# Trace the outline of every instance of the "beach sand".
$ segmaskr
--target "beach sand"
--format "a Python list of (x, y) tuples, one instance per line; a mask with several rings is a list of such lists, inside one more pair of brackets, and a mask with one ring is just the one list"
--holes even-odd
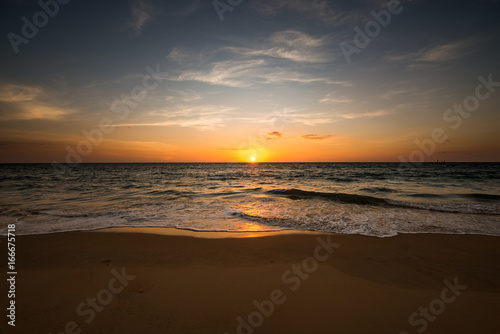
[(263, 236), (248, 234), (243, 238), (219, 238), (227, 235), (186, 233), (182, 235), (159, 235), (143, 233), (116, 233), (100, 231), (17, 237), (16, 327), (7, 326), (5, 316), (0, 327), (7, 333), (313, 333), (420, 333), (500, 333), (500, 239), (496, 237), (461, 235), (403, 235), (387, 238), (312, 233)]

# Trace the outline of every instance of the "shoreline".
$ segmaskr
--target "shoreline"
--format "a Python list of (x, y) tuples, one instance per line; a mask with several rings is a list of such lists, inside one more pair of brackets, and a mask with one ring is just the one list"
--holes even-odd
[[(418, 234), (382, 238), (324, 233), (295, 233), (271, 235), (267, 237), (219, 238), (193, 237), (201, 231), (180, 235), (168, 235), (135, 231), (100, 230), (16, 237), (18, 271), (16, 287), (17, 318), (15, 331), (4, 322), (0, 326), (7, 333), (32, 332), (61, 333), (68, 323), (84, 333), (239, 333), (279, 333), (331, 333), (415, 333), (426, 324), (425, 333), (451, 333), (492, 332), (500, 327), (500, 320), (497, 315), (500, 308), (500, 245), (496, 236)], [(459, 287), (467, 286), (453, 300), (450, 288), (443, 294), (444, 289), (455, 284), (456, 279)], [(437, 310), (431, 321), (418, 314), (420, 307)], [(91, 307), (87, 300), (94, 300), (100, 312)], [(448, 303), (441, 300), (442, 295), (455, 301)], [(414, 323), (410, 323), (408, 318), (416, 312)], [(122, 278), (123, 286), (119, 286), (117, 276)], [(435, 309), (442, 304), (445, 310)]]
[(108, 228), (102, 228), (94, 230), (82, 231), (56, 232), (59, 233), (86, 232), (134, 233), (159, 235), (176, 236), (184, 236), (198, 238), (218, 239), (233, 238), (249, 238), (288, 235), (337, 235), (356, 236), (381, 239), (387, 239), (400, 236), (413, 235), (424, 235), (463, 236), (470, 236), (489, 237), (500, 238), (500, 235), (480, 234), (472, 234), (468, 233), (460, 234), (456, 233), (424, 232), (398, 232), (397, 234), (389, 236), (382, 236), (358, 234), (348, 234), (323, 231), (290, 229), (288, 230), (279, 230), (259, 231), (255, 232), (249, 231), (202, 231), (190, 229), (185, 229), (173, 227), (112, 227)]
[(305, 235), (314, 234), (312, 235), (330, 234), (326, 232), (322, 232), (306, 230), (292, 230), (260, 231), (256, 232), (246, 231), (201, 231), (188, 229), (184, 229), (172, 227), (113, 227), (111, 228), (106, 228), (89, 231), (87, 232), (94, 232), (101, 233), (99, 232), (114, 233), (136, 233), (157, 235), (176, 236), (182, 236), (198, 238), (218, 239), (233, 238), (244, 238), (265, 237), (283, 235), (290, 235), (294, 234)]
[[(400, 236), (411, 235), (424, 235), (464, 236), (495, 237), (500, 239), (500, 235), (477, 233), (456, 233), (434, 232), (395, 232), (395, 235), (384, 235), (384, 236), (360, 234), (355, 233), (349, 234), (325, 231), (303, 230), (292, 229), (259, 231), (220, 231), (216, 230), (212, 231), (172, 227), (150, 227), (119, 226), (115, 227), (105, 227), (86, 230), (81, 230), (59, 231), (47, 233), (33, 234), (16, 234), (16, 236), (39, 236), (70, 233), (98, 233), (102, 232), (111, 233), (132, 233), (158, 235), (173, 236), (183, 236), (208, 239), (214, 239), (237, 238), (235, 239), (285, 235), (320, 235), (324, 234), (354, 236), (382, 239), (388, 239)], [(0, 233), (0, 238), (4, 238), (8, 235)], [(7, 224), (2, 228), (7, 229)]]

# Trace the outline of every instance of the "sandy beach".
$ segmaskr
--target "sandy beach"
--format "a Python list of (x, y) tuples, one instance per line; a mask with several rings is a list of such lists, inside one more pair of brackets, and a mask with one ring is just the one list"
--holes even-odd
[(391, 238), (311, 233), (263, 236), (248, 234), (243, 238), (229, 238), (223, 235), (185, 232), (180, 235), (99, 232), (76, 232), (17, 237), (16, 327), (8, 326), (4, 316), (1, 326), (4, 333), (310, 333), (498, 333), (500, 326), (500, 243), (497, 237), (462, 235), (401, 235)]

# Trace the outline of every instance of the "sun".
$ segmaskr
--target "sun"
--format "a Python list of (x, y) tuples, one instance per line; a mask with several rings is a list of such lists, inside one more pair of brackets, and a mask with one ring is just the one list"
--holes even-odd
[(255, 162), (256, 159), (253, 155), (251, 158), (251, 162)]

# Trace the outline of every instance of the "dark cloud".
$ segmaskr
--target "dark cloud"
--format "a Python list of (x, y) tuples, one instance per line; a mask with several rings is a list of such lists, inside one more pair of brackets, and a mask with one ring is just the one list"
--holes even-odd
[(273, 131), (266, 134), (272, 138), (267, 138), (267, 140), (282, 138), (282, 133), (277, 131)]
[(315, 140), (320, 140), (327, 139), (333, 137), (330, 135), (326, 135), (322, 136), (315, 134), (307, 134), (309, 135), (304, 135), (300, 137), (304, 139)]

